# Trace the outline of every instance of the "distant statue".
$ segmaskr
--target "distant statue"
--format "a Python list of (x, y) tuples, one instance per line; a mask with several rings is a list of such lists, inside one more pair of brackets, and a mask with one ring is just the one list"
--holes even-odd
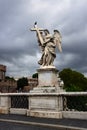
[(34, 28), (31, 29), (31, 31), (36, 31), (36, 33), (39, 45), (41, 47), (42, 53), (41, 59), (38, 61), (39, 64), (43, 66), (53, 66), (54, 59), (56, 58), (56, 54), (55, 51), (56, 45), (61, 53), (62, 52), (61, 41), (61, 35), (59, 31), (58, 30), (54, 30), (54, 34), (52, 36), (47, 29), (42, 29), (37, 27), (37, 23), (35, 21)]

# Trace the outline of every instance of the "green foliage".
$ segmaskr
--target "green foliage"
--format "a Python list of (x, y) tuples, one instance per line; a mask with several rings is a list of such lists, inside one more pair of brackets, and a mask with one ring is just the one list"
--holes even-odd
[(71, 96), (67, 97), (67, 107), (70, 109), (72, 109), (80, 111), (87, 111), (87, 97), (83, 96), (78, 96), (74, 97), (76, 96), (72, 97), (74, 96), (69, 97)]
[(32, 78), (38, 78), (38, 73), (36, 73), (32, 75)]
[(84, 75), (78, 72), (74, 71), (69, 68), (65, 69), (59, 73), (60, 77), (64, 82), (64, 89), (66, 89), (66, 91), (86, 91), (87, 89), (87, 78), (84, 77)]
[(19, 79), (18, 79), (17, 83), (17, 87), (18, 91), (20, 88), (23, 89), (23, 87), (28, 85), (28, 79), (24, 77)]
[[(84, 77), (84, 75), (78, 72), (74, 71), (69, 68), (65, 69), (59, 73), (60, 78), (64, 81), (64, 88), (65, 90), (70, 92), (71, 90), (71, 92), (74, 91), (74, 92), (79, 91), (87, 91), (87, 78)], [(74, 109), (79, 111), (83, 111), (81, 110), (86, 111), (87, 111), (87, 98), (84, 96), (85, 97), (81, 96), (68, 96), (67, 99), (67, 107), (70, 109)]]
[(5, 78), (6, 80), (10, 80), (14, 81), (15, 79), (12, 77), (6, 76)]

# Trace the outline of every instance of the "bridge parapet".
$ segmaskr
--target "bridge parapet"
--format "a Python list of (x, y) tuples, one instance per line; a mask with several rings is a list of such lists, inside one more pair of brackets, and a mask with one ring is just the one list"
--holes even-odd
[[(34, 116), (54, 118), (70, 118), (83, 119), (87, 119), (87, 92), (63, 92), (59, 93), (0, 93), (0, 113), (7, 114), (20, 114), (30, 116)], [(43, 100), (43, 102), (40, 102), (40, 96)], [(48, 102), (48, 98), (49, 100), (51, 102)], [(39, 107), (38, 105), (39, 103)], [(36, 112), (36, 116), (35, 114)]]

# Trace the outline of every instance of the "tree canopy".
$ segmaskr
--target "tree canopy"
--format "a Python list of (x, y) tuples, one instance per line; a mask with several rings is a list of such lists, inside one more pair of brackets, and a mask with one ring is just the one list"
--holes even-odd
[(19, 79), (18, 79), (17, 83), (17, 87), (18, 91), (20, 88), (23, 89), (23, 87), (28, 85), (28, 79), (24, 77)]
[(60, 78), (64, 81), (64, 89), (66, 89), (66, 91), (87, 91), (87, 78), (85, 77), (84, 76), (84, 75), (76, 71), (69, 69), (71, 68), (67, 68), (63, 70), (59, 73)]
[(38, 73), (34, 73), (32, 76), (32, 78), (38, 78)]
[(13, 77), (5, 76), (5, 80), (10, 80), (15, 81), (15, 79)]
[[(64, 82), (64, 89), (67, 91), (72, 91), (70, 92), (75, 91), (87, 91), (87, 78), (85, 77), (84, 76), (84, 75), (76, 71), (72, 70), (69, 68), (62, 70), (59, 74), (61, 78)], [(67, 99), (67, 106), (69, 109), (73, 109), (83, 111), (87, 111), (87, 104), (86, 106), (87, 102), (87, 97), (83, 96), (75, 96), (77, 97), (71, 96), (66, 97)]]

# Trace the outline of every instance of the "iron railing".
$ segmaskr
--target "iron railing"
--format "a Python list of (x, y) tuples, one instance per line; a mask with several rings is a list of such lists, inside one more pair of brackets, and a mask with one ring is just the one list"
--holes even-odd
[(11, 96), (11, 108), (21, 108), (28, 109), (28, 97), (24, 95), (13, 95), (15, 96)]
[(83, 93), (81, 92), (82, 93), (78, 92), (73, 93), (75, 92), (66, 92), (65, 96), (64, 94), (63, 97), (63, 110), (70, 111), (87, 111), (87, 95), (84, 91)]

